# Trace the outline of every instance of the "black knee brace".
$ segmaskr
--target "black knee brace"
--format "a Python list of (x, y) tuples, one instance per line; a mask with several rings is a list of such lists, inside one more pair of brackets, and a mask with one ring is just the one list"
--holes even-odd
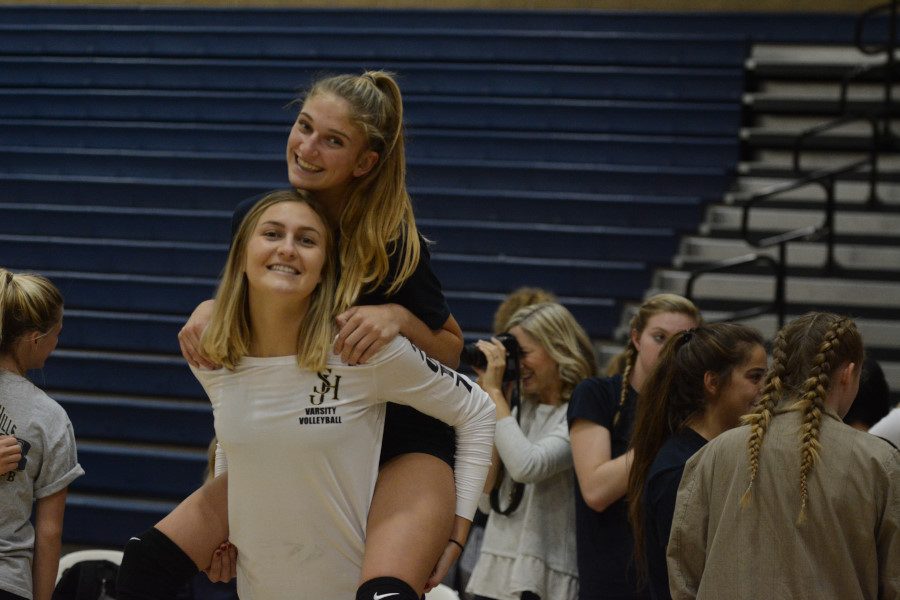
[(365, 582), (357, 589), (356, 600), (420, 600), (421, 597), (405, 582), (399, 579), (392, 577), (378, 577)]
[(193, 561), (169, 538), (154, 527), (136, 537), (132, 537), (125, 546), (124, 554), (117, 578), (117, 599), (122, 600), (170, 600), (176, 597), (178, 591), (199, 570)]

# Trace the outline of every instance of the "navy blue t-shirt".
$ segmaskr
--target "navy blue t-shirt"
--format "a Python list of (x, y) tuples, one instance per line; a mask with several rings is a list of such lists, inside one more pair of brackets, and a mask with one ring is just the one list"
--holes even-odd
[[(579, 600), (631, 600), (649, 598), (646, 589), (639, 590), (633, 555), (634, 549), (632, 530), (628, 522), (626, 498), (622, 498), (599, 513), (587, 505), (576, 482), (575, 486), (577, 555), (579, 575)], [(603, 426), (611, 433), (611, 458), (615, 459), (627, 452), (634, 421), (637, 393), (632, 387), (621, 410), (618, 424), (614, 428), (613, 421), (618, 408), (622, 383), (621, 374), (608, 378), (590, 378), (583, 381), (574, 390), (568, 409), (568, 420), (570, 428), (575, 420), (584, 419)]]
[(655, 600), (672, 600), (669, 589), (666, 557), (666, 550), (674, 513), (678, 489), (686, 462), (707, 443), (706, 439), (689, 427), (684, 427), (668, 439), (660, 449), (651, 466), (645, 481), (643, 497), (645, 558), (647, 566), (651, 597)]

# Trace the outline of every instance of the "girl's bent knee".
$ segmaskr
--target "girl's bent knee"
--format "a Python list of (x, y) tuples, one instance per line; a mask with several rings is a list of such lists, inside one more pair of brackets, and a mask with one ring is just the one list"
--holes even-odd
[(365, 582), (357, 589), (356, 600), (379, 600), (383, 599), (398, 600), (420, 600), (421, 597), (417, 594), (409, 584), (397, 578), (391, 577), (378, 577)]
[(171, 539), (154, 527), (137, 536), (131, 538), (126, 545), (122, 561), (118, 572), (116, 589), (121, 600), (170, 600), (175, 597), (176, 591), (198, 572), (196, 565)]

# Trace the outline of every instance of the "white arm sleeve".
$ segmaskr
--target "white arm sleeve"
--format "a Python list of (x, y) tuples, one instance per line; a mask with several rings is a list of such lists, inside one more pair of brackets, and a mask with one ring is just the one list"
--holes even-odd
[(485, 392), (467, 378), (429, 358), (406, 338), (398, 337), (395, 342), (386, 347), (375, 365), (375, 381), (378, 399), (410, 406), (423, 413), (443, 421), (455, 428), (457, 440), (454, 474), (457, 497), (456, 515), (471, 520), (474, 516), (491, 462), (495, 422), (495, 407)]
[(522, 483), (536, 483), (574, 466), (568, 434), (568, 426), (564, 414), (561, 422), (548, 433), (535, 442), (529, 441), (519, 426), (514, 417), (506, 417), (497, 422), (495, 443), (505, 469), (514, 481)]
[(217, 442), (215, 454), (215, 461), (213, 473), (215, 478), (227, 472), (227, 458), (225, 452), (220, 443)]
[(888, 440), (896, 446), (900, 446), (900, 408), (895, 408), (870, 429), (869, 433), (873, 434)]

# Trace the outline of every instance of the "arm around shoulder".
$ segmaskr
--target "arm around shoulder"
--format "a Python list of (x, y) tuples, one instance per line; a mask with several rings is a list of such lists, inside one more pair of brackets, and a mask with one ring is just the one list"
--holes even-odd
[(439, 330), (432, 330), (422, 321), (405, 308), (399, 305), (391, 305), (397, 313), (400, 323), (400, 333), (409, 339), (427, 354), (452, 368), (457, 368), (459, 364), (459, 358), (464, 344), (462, 330), (454, 317), (450, 315)]
[(179, 345), (183, 356), (192, 367), (199, 368), (214, 369), (218, 366), (207, 359), (201, 352), (201, 337), (212, 316), (215, 304), (215, 300), (206, 300), (196, 307), (186, 323), (178, 334)]

